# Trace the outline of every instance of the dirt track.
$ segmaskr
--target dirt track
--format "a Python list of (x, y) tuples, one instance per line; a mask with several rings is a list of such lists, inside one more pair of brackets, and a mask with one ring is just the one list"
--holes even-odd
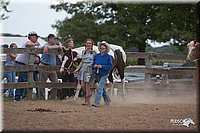
[[(102, 107), (97, 108), (90, 106), (82, 106), (81, 104), (84, 98), (79, 98), (78, 102), (71, 99), (65, 100), (31, 101), (9, 102), (4, 102), (4, 117), (3, 122), (5, 131), (19, 130), (22, 131), (39, 131), (43, 130), (52, 131), (111, 131), (155, 131), (198, 131), (198, 121), (196, 96), (194, 92), (189, 95), (178, 94), (174, 95), (166, 95), (156, 96), (152, 94), (148, 93), (140, 93), (135, 91), (134, 93), (128, 93), (127, 99), (123, 100), (120, 96), (116, 96), (112, 97), (112, 104), (109, 106), (104, 106), (102, 100)], [(190, 125), (190, 127), (186, 127), (181, 125), (174, 125), (169, 121), (172, 119), (184, 119), (187, 118), (192, 118), (196, 125)]]

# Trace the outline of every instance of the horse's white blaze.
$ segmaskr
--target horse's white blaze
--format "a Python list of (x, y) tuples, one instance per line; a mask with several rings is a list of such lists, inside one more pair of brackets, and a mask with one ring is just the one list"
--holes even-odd
[(192, 51), (196, 48), (196, 44), (195, 46), (194, 41), (191, 41), (191, 42), (187, 44), (188, 50), (188, 54), (186, 59), (189, 60), (193, 60), (194, 57), (191, 56), (193, 56), (193, 52)]
[(65, 63), (67, 62), (68, 58), (67, 56), (64, 56), (64, 59), (62, 63), (61, 67), (64, 67)]

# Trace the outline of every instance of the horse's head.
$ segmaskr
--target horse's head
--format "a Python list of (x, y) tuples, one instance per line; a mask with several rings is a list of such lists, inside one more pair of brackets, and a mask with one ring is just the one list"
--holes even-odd
[(199, 59), (200, 57), (200, 45), (197, 41), (193, 40), (194, 41), (190, 41), (187, 45), (188, 49), (188, 54), (186, 60), (192, 60)]
[(62, 58), (62, 67), (66, 68), (64, 69), (71, 72), (74, 71), (80, 62), (77, 58), (78, 54), (76, 51), (66, 50), (64, 50), (64, 54)]

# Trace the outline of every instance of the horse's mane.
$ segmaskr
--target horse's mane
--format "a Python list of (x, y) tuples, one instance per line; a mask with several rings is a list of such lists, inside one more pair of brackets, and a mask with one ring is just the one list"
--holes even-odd
[(198, 41), (196, 47), (199, 51), (200, 49), (200, 43)]
[(200, 43), (198, 42), (197, 41), (195, 49), (196, 57), (196, 58), (200, 58)]

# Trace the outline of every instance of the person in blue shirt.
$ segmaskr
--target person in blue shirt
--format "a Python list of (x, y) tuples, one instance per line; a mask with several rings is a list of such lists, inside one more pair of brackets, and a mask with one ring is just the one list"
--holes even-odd
[[(56, 56), (57, 56), (56, 54), (52, 54), (48, 53), (48, 49), (55, 49), (62, 50), (63, 48), (63, 46), (59, 45), (59, 46), (57, 45), (58, 41), (58, 37), (57, 36), (53, 34), (49, 34), (48, 37), (48, 42), (44, 45), (43, 50), (44, 54), (43, 52), (40, 62), (40, 65), (47, 66), (56, 66)], [(47, 82), (45, 81), (49, 78), (52, 83), (58, 83), (58, 77), (56, 71), (41, 71), (40, 74), (40, 81), (43, 82)], [(56, 99), (57, 97), (57, 93), (58, 89), (57, 88), (53, 88), (51, 91), (50, 95), (50, 99)], [(39, 95), (39, 99), (41, 100), (45, 100), (45, 92), (44, 88), (42, 88), (38, 91), (40, 92)]]
[(110, 50), (109, 44), (107, 42), (103, 41), (103, 42), (98, 43), (98, 48), (100, 52), (101, 53), (96, 54), (93, 61), (92, 67), (95, 78), (98, 83), (98, 89), (96, 91), (95, 99), (93, 104), (91, 105), (95, 107), (96, 107), (100, 106), (100, 102), (102, 95), (105, 103), (105, 105), (109, 105), (111, 101), (109, 96), (105, 88), (105, 84), (108, 77), (109, 73), (112, 68), (112, 60), (109, 54), (108, 53)]

